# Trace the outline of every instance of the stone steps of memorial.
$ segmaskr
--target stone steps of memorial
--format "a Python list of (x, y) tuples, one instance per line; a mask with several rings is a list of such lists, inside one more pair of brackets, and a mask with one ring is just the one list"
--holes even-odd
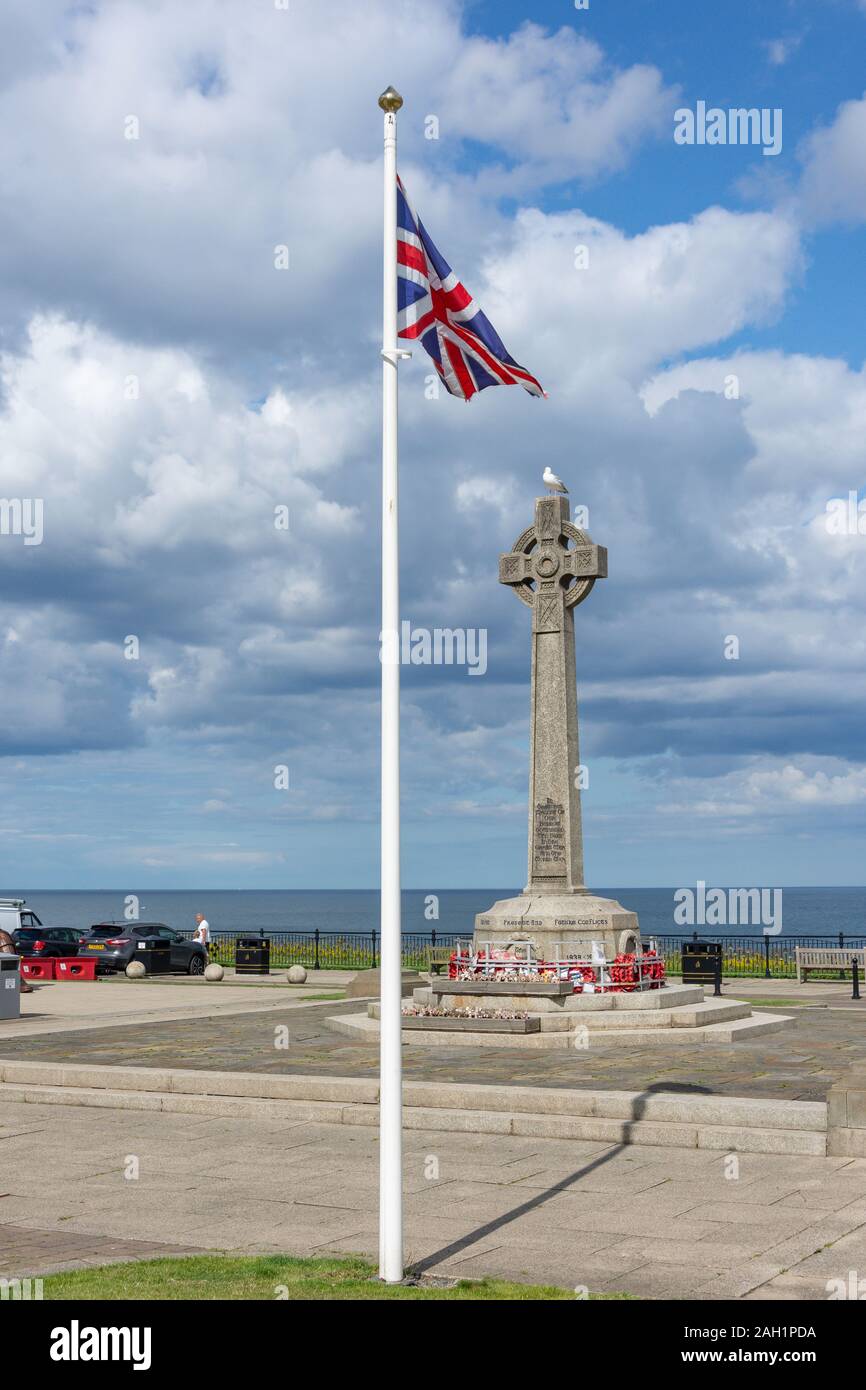
[[(490, 999), (490, 1009), (510, 1008), (555, 1015), (568, 1014), (656, 1013), (701, 1004), (705, 1001), (703, 985), (688, 986), (674, 983), (663, 988), (631, 993), (585, 993), (566, 995), (554, 998), (526, 994), (509, 996), (501, 994), (486, 995), (480, 982), (467, 982), (465, 993), (462, 997), (468, 1005), (481, 1007), (485, 998)], [(413, 990), (413, 1001), (418, 1004), (440, 1003), (443, 998), (447, 1000), (446, 1006), (456, 1007), (461, 998), (452, 991), (444, 995), (437, 988), (435, 977), (429, 984)]]
[(688, 1029), (750, 1017), (752, 1012), (750, 1004), (740, 1001), (710, 1000), (687, 1006), (666, 1010), (649, 1011), (637, 1010), (580, 1014), (541, 1014), (541, 1032), (572, 1031), (577, 1027), (583, 1026), (592, 1031), (679, 1028)]
[[(472, 1019), (465, 1020), (466, 1030), (441, 1032), (434, 1029), (408, 1029), (403, 1032), (403, 1045), (499, 1047), (539, 1050), (580, 1048), (587, 1033), (595, 1036), (595, 1045), (635, 1046), (650, 1043), (679, 1045), (708, 1044), (727, 1044), (778, 1031), (792, 1022), (790, 1016), (765, 1012), (753, 1013), (749, 1005), (742, 1003), (727, 1005), (722, 1001), (724, 1009), (736, 1009), (736, 1016), (719, 1021), (701, 1022), (699, 1013), (694, 1024), (673, 1026), (667, 1016), (659, 1014), (626, 1026), (598, 1026), (599, 1017), (610, 1019), (615, 1015), (540, 1015), (542, 1031), (530, 1034), (484, 1033), (471, 1028)], [(379, 1002), (370, 1001), (366, 1014), (336, 1016), (328, 1020), (329, 1027), (348, 1036), (376, 1041), (379, 1036)]]

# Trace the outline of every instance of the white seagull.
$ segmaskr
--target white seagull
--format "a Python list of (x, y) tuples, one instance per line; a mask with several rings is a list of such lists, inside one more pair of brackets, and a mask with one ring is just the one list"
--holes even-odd
[(545, 466), (543, 474), (543, 481), (551, 493), (568, 494), (568, 489), (557, 475), (553, 473), (549, 466)]

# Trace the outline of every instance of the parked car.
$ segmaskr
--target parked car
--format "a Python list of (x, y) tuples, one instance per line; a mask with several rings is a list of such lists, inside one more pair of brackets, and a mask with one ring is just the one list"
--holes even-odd
[(0, 899), (0, 929), (12, 935), (21, 928), (34, 927), (41, 927), (42, 923), (37, 915), (26, 906), (25, 899)]
[(78, 954), (80, 933), (77, 929), (40, 927), (22, 927), (12, 932), (12, 939), (18, 953), (24, 957), (73, 957)]
[(146, 922), (94, 924), (87, 934), (78, 938), (79, 954), (83, 956), (98, 955), (97, 973), (123, 971), (138, 952), (140, 938), (156, 936), (167, 938), (170, 942), (171, 972), (202, 975), (207, 963), (207, 953), (203, 944), (186, 938), (163, 923)]

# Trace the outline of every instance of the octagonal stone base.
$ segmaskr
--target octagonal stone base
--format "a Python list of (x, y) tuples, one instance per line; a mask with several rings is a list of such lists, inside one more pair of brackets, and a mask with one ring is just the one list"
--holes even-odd
[(498, 946), (530, 942), (536, 952), (548, 960), (562, 947), (565, 954), (578, 953), (589, 956), (593, 940), (603, 946), (607, 959), (612, 960), (618, 953), (635, 951), (641, 940), (637, 915), (614, 900), (598, 897), (590, 893), (542, 894), (527, 892), (518, 897), (498, 901), (487, 911), (476, 915), (474, 936), (476, 947), (488, 941)]

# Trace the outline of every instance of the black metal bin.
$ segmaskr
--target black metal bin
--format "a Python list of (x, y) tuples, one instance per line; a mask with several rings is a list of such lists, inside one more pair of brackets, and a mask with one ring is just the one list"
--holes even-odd
[(722, 947), (721, 942), (694, 940), (681, 945), (682, 982), (686, 984), (705, 984), (713, 982), (721, 965)]
[(271, 944), (270, 939), (263, 936), (257, 937), (240, 938), (236, 941), (235, 958), (235, 971), (237, 975), (268, 975), (270, 968), (270, 952)]
[(136, 938), (136, 950), (130, 961), (137, 960), (144, 964), (147, 974), (152, 975), (169, 973), (171, 969), (171, 944), (169, 939), (156, 935)]

